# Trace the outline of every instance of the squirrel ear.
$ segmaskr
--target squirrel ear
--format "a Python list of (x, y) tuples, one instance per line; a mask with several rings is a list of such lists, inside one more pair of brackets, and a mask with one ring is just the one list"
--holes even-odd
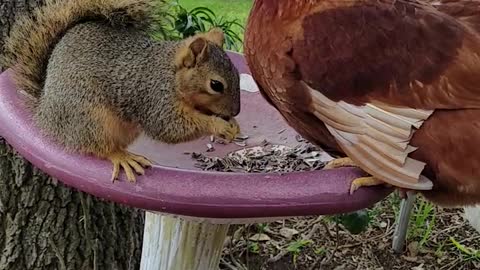
[(224, 37), (224, 33), (222, 29), (218, 27), (215, 27), (211, 29), (206, 33), (205, 32), (205, 37), (210, 41), (214, 43), (220, 47), (223, 47), (225, 38)]
[(197, 60), (198, 61), (199, 59), (197, 58), (201, 57), (203, 57), (202, 58), (207, 56), (207, 49), (208, 45), (206, 40), (203, 38), (199, 37), (192, 41), (189, 46), (190, 51), (191, 51)]
[(188, 68), (194, 67), (197, 64), (203, 61), (207, 58), (208, 54), (208, 46), (207, 42), (204, 38), (200, 37), (193, 39), (188, 46), (188, 47), (185, 51), (180, 57), (181, 57), (180, 61), (177, 61), (177, 66), (182, 66)]

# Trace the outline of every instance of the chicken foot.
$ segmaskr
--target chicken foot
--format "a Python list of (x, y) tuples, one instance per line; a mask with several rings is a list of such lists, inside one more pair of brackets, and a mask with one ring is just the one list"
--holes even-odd
[[(362, 177), (354, 179), (351, 184), (350, 189), (350, 194), (352, 194), (361, 187), (364, 186), (372, 186), (384, 184), (389, 185), (384, 182), (374, 177), (370, 176), (366, 177)], [(347, 157), (343, 158), (340, 158), (329, 161), (324, 167), (324, 169), (330, 169), (344, 167), (358, 167), (353, 160)]]

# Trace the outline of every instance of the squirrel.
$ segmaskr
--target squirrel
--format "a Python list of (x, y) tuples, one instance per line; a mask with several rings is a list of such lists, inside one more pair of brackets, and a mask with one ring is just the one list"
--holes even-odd
[(180, 40), (156, 40), (150, 37), (149, 31), (156, 18), (153, 12), (158, 5), (158, 0), (48, 0), (46, 5), (35, 10), (32, 14), (24, 16), (15, 22), (6, 41), (4, 61), (13, 71), (13, 78), (19, 89), (27, 93), (32, 98), (27, 107), (32, 110), (34, 123), (48, 136), (68, 150), (91, 155), (113, 162), (112, 182), (118, 179), (122, 167), (129, 182), (136, 182), (135, 174), (144, 175), (144, 169), (154, 165), (146, 158), (127, 151), (127, 147), (143, 132), (155, 140), (171, 144), (191, 141), (207, 135), (217, 135), (231, 142), (241, 130), (234, 117), (240, 113), (240, 88), (239, 73), (223, 49), (224, 32), (217, 28)]

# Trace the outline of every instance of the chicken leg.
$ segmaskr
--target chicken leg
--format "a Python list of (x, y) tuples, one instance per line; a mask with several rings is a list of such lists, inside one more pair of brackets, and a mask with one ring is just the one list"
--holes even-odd
[[(386, 183), (374, 177), (370, 176), (366, 177), (362, 177), (354, 179), (351, 184), (350, 189), (350, 194), (352, 194), (358, 189), (363, 186), (373, 186), (382, 184), (386, 184)], [(343, 158), (340, 158), (329, 161), (324, 167), (324, 169), (330, 169), (342, 167), (357, 167), (357, 166), (354, 161), (347, 157)]]

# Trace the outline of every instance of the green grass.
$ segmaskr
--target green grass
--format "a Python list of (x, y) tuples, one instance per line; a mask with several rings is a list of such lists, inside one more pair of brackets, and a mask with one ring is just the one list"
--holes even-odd
[[(179, 4), (183, 6), (185, 9), (190, 10), (196, 7), (202, 6), (211, 9), (215, 13), (217, 17), (224, 17), (228, 20), (232, 20), (237, 19), (239, 23), (245, 27), (246, 21), (253, 3), (253, 0), (179, 0)], [(243, 30), (239, 27), (234, 26), (232, 30), (238, 34), (243, 41), (244, 35)], [(243, 52), (243, 47), (240, 45), (240, 52)]]
[(216, 13), (217, 16), (223, 16), (229, 19), (238, 19), (241, 24), (244, 25), (249, 14), (253, 1), (251, 0), (179, 0), (179, 3), (188, 10), (200, 6), (208, 7), (209, 8)]
[(411, 224), (408, 233), (408, 239), (412, 239), (419, 240), (419, 246), (422, 247), (426, 243), (427, 243), (431, 234), (434, 229), (435, 225), (435, 212), (434, 205), (431, 203), (423, 200), (415, 205), (415, 210), (411, 218)]

